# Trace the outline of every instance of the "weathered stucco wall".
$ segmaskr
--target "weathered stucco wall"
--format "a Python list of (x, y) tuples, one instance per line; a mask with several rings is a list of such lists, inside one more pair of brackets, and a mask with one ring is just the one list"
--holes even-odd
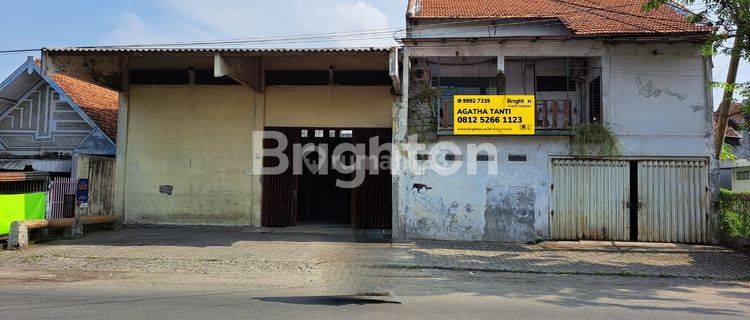
[(713, 143), (705, 138), (709, 132), (711, 107), (706, 103), (707, 89), (704, 77), (703, 59), (695, 47), (693, 54), (688, 56), (674, 55), (656, 55), (625, 48), (612, 48), (609, 60), (609, 87), (603, 108), (605, 121), (609, 123), (621, 142), (624, 154), (631, 155), (658, 156), (708, 156), (707, 144)]
[(249, 88), (242, 86), (130, 86), (126, 166), (124, 212), (126, 221), (130, 223), (221, 224), (250, 225), (252, 221), (251, 207), (252, 197), (251, 156), (252, 152), (253, 108), (256, 96)]
[(382, 127), (380, 128), (391, 127), (392, 121), (392, 105), (396, 98), (391, 94), (390, 87), (384, 86), (268, 86), (265, 92), (265, 126), (287, 126), (300, 127), (304, 126), (317, 127)]
[(68, 55), (62, 54), (50, 56), (48, 52), (44, 51), (42, 60), (43, 64), (43, 71), (48, 75), (59, 72), (72, 76), (81, 80), (94, 83), (114, 89), (120, 89), (122, 82), (122, 74), (123, 58), (115, 56), (90, 55)]
[[(468, 143), (490, 143), (499, 150), (497, 175), (489, 175), (482, 171), (487, 164), (479, 162), (477, 175), (467, 175), (465, 168), (450, 176), (442, 176), (428, 170), (421, 172), (410, 169), (411, 160), (418, 154), (415, 143), (407, 141), (407, 116), (410, 92), (408, 81), (404, 81), (404, 100), (394, 107), (394, 134), (396, 162), (399, 169), (394, 175), (394, 237), (409, 239), (480, 240), (512, 242), (525, 242), (547, 238), (549, 233), (550, 187), (551, 180), (550, 167), (552, 158), (569, 156), (569, 136), (504, 137), (467, 137), (439, 136), (436, 142), (453, 141), (465, 152)], [(710, 93), (704, 83), (710, 77), (710, 67), (700, 55), (700, 46), (693, 44), (670, 44), (610, 45), (594, 41), (553, 41), (519, 42), (502, 44), (482, 43), (477, 44), (415, 47), (405, 47), (405, 60), (415, 56), (560, 57), (595, 57), (601, 59), (603, 118), (613, 129), (621, 145), (622, 159), (661, 158), (711, 158)], [(509, 162), (507, 154), (526, 154), (526, 162)], [(403, 73), (405, 79), (410, 75), (408, 63)], [(444, 156), (437, 155), (436, 160), (444, 161)]]
[[(400, 209), (394, 222), (402, 232), (402, 236), (411, 239), (434, 239), (447, 240), (525, 242), (544, 237), (543, 231), (547, 228), (547, 216), (549, 208), (549, 155), (561, 155), (567, 148), (567, 137), (442, 137), (438, 140), (453, 142), (461, 148), (461, 159), (469, 159), (466, 143), (490, 144), (498, 148), (497, 163), (497, 174), (490, 174), (490, 162), (477, 162), (477, 175), (469, 175), (465, 163), (455, 174), (443, 175), (428, 168), (414, 171), (404, 170), (398, 173), (399, 187), (403, 198), (399, 199)], [(447, 166), (451, 163), (446, 161), (444, 151), (429, 156), (442, 166)], [(508, 161), (508, 154), (527, 154), (527, 162)], [(413, 156), (420, 153), (411, 145), (406, 153)], [(420, 166), (427, 165), (428, 161), (416, 161)]]

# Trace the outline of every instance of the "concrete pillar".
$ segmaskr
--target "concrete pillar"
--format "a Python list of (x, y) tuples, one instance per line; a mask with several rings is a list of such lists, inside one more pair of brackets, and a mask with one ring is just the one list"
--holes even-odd
[(121, 63), (121, 77), (122, 81), (119, 96), (118, 121), (116, 149), (114, 206), (114, 213), (124, 217), (125, 215), (125, 190), (126, 186), (125, 181), (127, 168), (126, 163), (127, 153), (129, 94), (129, 58), (123, 57)]
[(404, 239), (406, 234), (403, 224), (403, 216), (405, 209), (404, 200), (406, 195), (401, 184), (404, 173), (407, 168), (409, 156), (407, 142), (409, 87), (411, 67), (410, 58), (410, 49), (405, 47), (403, 50), (402, 58), (401, 95), (401, 100), (393, 104), (393, 122), (392, 126), (393, 142), (393, 147), (391, 159), (393, 171), (392, 172), (392, 239)]
[(20, 222), (16, 221), (12, 222), (8, 239), (7, 249), (10, 250), (23, 249), (29, 247), (29, 232), (28, 227)]
[[(251, 206), (251, 226), (260, 227), (262, 223), (262, 181), (263, 177), (259, 174), (255, 173), (251, 176), (252, 203)], [(265, 105), (265, 96), (264, 92), (255, 91), (256, 96), (254, 108), (254, 118), (253, 131), (263, 131), (265, 125), (264, 121)], [(253, 144), (252, 163), (253, 169), (257, 166), (261, 169), (263, 160), (263, 150), (262, 139), (256, 140), (251, 137), (251, 140)], [(250, 132), (252, 137), (253, 132)]]

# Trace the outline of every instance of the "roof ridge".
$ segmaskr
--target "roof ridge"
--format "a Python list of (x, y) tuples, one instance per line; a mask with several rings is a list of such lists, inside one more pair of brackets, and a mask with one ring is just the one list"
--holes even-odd
[(667, 34), (696, 33), (707, 34), (713, 29), (709, 25), (689, 22), (686, 17), (671, 6), (662, 6), (653, 10), (643, 11), (642, 0), (480, 0), (474, 1), (462, 0), (412, 0), (420, 7), (410, 19), (501, 19), (550, 17), (560, 19), (577, 36), (639, 34)]

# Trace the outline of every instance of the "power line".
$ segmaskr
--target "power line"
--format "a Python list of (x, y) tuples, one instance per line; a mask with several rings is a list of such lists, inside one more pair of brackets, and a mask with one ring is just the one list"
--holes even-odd
[[(341, 40), (370, 40), (392, 38), (398, 33), (407, 30), (394, 28), (373, 29), (294, 35), (228, 39), (182, 42), (141, 44), (90, 46), (82, 46), (77, 48), (128, 48), (151, 47), (182, 46), (223, 45), (258, 44), (290, 44), (327, 42)], [(566, 10), (548, 15), (556, 15), (566, 13), (573, 13), (585, 11), (603, 18), (617, 21), (638, 28), (642, 28), (656, 33), (656, 31), (645, 27), (632, 24), (621, 20), (591, 12), (593, 10), (606, 11), (643, 18), (652, 18), (610, 9), (628, 6), (633, 4), (624, 4), (606, 7), (594, 7), (557, 0), (551, 0), (558, 2), (576, 6), (582, 9)], [(474, 24), (486, 21), (496, 21), (503, 18), (495, 17), (496, 18), (477, 19), (462, 21), (456, 21), (418, 26), (411, 26), (410, 30), (449, 28), (457, 25)], [(542, 26), (563, 24), (559, 18), (528, 21), (514, 22), (475, 26), (478, 28), (499, 27), (517, 25), (534, 24)], [(29, 49), (0, 50), (0, 54), (12, 54), (26, 52), (35, 52), (41, 49)], [(462, 31), (454, 31), (442, 33), (434, 33), (434, 36), (456, 34)], [(548, 24), (539, 24), (545, 22), (552, 22)], [(661, 19), (672, 22), (677, 21)]]
[(1, 50), (0, 53), (1, 54), (20, 53), (27, 52), (35, 52), (41, 50), (38, 48), (34, 48), (36, 49), (19, 49), (5, 50)]
[[(300, 36), (285, 36), (244, 38), (221, 40), (162, 43), (120, 45), (84, 46), (76, 47), (89, 49), (102, 48), (128, 48), (151, 47), (213, 45), (219, 44), (226, 45), (253, 44), (274, 44), (285, 43), (289, 44), (304, 43), (326, 42), (340, 40), (363, 40), (386, 39), (393, 39), (393, 33), (405, 30), (403, 29), (373, 29), (369, 30), (311, 34)], [(497, 24), (494, 26), (505, 26), (531, 24), (538, 24), (545, 21), (558, 21), (557, 24), (560, 24), (558, 19), (546, 19), (533, 21), (511, 22)], [(5, 54), (37, 51), (41, 49), (20, 49), (16, 50), (1, 50), (0, 54)], [(476, 23), (476, 21), (463, 21), (459, 22), (450, 23), (455, 25), (459, 24)], [(451, 32), (443, 34), (450, 34), (456, 32)], [(484, 28), (485, 26), (477, 26)]]
[[(674, 28), (676, 27), (672, 25), (663, 23), (661, 22), (678, 23), (688, 23), (687, 21), (662, 18), (658, 17), (644, 15), (640, 15), (628, 12), (616, 10), (612, 10), (612, 8), (591, 6), (560, 0), (551, 0), (551, 1), (590, 9), (600, 11), (621, 15), (651, 20), (663, 26)], [(604, 18), (614, 20), (634, 27), (646, 29), (653, 32), (659, 32), (642, 26), (632, 24), (623, 20), (616, 19), (612, 17), (601, 15), (588, 11), (591, 13)], [(676, 10), (680, 10), (695, 14), (684, 8), (676, 7), (667, 3), (667, 6), (674, 8)], [(632, 2), (629, 6), (633, 6)]]
[(645, 29), (652, 32), (658, 33), (658, 31), (643, 26), (639, 26), (622, 20), (616, 19), (612, 17), (609, 17), (605, 15), (592, 12), (592, 10), (599, 10), (603, 11), (607, 11), (600, 8), (594, 7), (572, 3), (560, 0), (551, 0), (554, 2), (562, 3), (590, 9), (592, 9), (586, 12), (596, 15), (602, 18), (609, 19), (628, 25), (632, 26), (633, 27)]

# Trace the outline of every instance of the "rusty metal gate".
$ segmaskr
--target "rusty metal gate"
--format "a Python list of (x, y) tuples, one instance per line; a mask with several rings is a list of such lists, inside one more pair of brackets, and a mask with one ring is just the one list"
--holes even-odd
[(707, 159), (697, 161), (640, 161), (638, 165), (638, 241), (663, 242), (700, 243), (708, 243), (710, 193), (709, 195)]
[[(297, 210), (296, 206), (297, 200), (297, 177), (293, 175), (291, 168), (277, 175), (264, 175), (262, 178), (262, 225), (266, 227), (283, 227), (296, 225), (297, 220)], [(282, 133), (288, 140), (288, 144), (284, 152), (288, 159), (292, 159), (292, 144), (297, 142), (298, 136), (298, 130), (294, 128), (278, 127), (266, 128), (266, 131), (274, 131)], [(264, 156), (263, 161), (263, 166), (267, 168), (274, 167), (280, 164), (277, 158)], [(264, 139), (263, 143), (265, 149), (271, 149), (277, 147), (276, 143), (271, 139)]]
[[(373, 154), (371, 148), (367, 145), (367, 157), (377, 157), (377, 163), (365, 162), (368, 166), (367, 174), (362, 185), (352, 189), (351, 206), (353, 226), (357, 229), (392, 229), (392, 192), (390, 162), (391, 150), (383, 150), (378, 154)], [(371, 138), (377, 137), (379, 145), (392, 142), (391, 128), (369, 128), (354, 130), (353, 139), (354, 144), (367, 144)]]
[(551, 206), (550, 217), (550, 238), (557, 240), (617, 240), (626, 241), (630, 240), (630, 216), (629, 211), (630, 189), (630, 165), (628, 161), (554, 159), (552, 164)]

